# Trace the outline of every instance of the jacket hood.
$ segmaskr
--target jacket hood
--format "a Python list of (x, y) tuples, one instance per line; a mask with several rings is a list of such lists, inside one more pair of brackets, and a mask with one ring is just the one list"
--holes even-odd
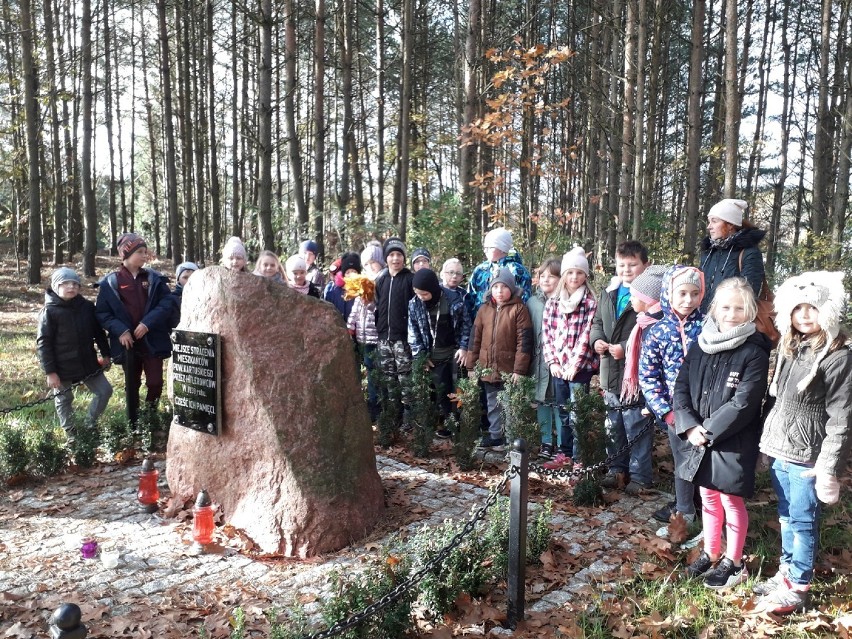
[(769, 355), (773, 348), (771, 340), (764, 334), (759, 331), (756, 331), (746, 339), (746, 343), (752, 343), (762, 348)]
[(71, 306), (79, 303), (83, 299), (79, 293), (71, 300), (65, 300), (63, 299), (51, 289), (46, 289), (44, 299), (45, 305), (56, 306)]
[[(679, 322), (680, 318), (676, 315), (671, 306), (671, 300), (673, 293), (673, 283), (675, 279), (687, 270), (692, 271), (696, 273), (700, 282), (700, 294), (699, 307), (706, 291), (704, 281), (704, 275), (702, 271), (696, 267), (680, 265), (673, 265), (667, 269), (663, 276), (660, 303), (663, 317)], [(700, 313), (698, 307), (690, 315), (687, 319), (696, 317), (696, 313)]]
[[(767, 232), (764, 230), (754, 227), (745, 227), (732, 236), (731, 243), (724, 248), (729, 248), (737, 251), (757, 246), (763, 239)], [(711, 250), (711, 241), (708, 235), (702, 241), (701, 246), (701, 250), (705, 252)]]

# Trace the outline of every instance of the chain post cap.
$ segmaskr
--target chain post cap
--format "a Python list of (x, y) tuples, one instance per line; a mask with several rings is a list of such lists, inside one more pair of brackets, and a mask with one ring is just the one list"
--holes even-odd
[(522, 438), (516, 438), (513, 443), (513, 450), (520, 452), (526, 452), (527, 448), (526, 441)]

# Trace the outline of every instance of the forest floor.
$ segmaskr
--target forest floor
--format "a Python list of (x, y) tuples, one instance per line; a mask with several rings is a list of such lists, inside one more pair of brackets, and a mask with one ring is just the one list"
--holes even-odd
[[(377, 464), (388, 498), (386, 516), (368, 538), (331, 555), (300, 561), (257, 557), (227, 525), (217, 528), (215, 552), (200, 558), (189, 555), (189, 513), (179, 513), (175, 520), (140, 514), (134, 502), (137, 466), (103, 459), (92, 469), (70, 469), (61, 475), (0, 487), (0, 637), (45, 637), (47, 618), (61, 601), (80, 603), (91, 637), (197, 637), (203, 628), (210, 637), (232, 637), (235, 608), (240, 607), (246, 614), (245, 636), (267, 636), (270, 625), (264, 612), (284, 609), (295, 599), (310, 613), (329, 592), (329, 574), (377, 558), (389, 536), (409, 535), (423, 524), (437, 524), (445, 517), (463, 518), (485, 498), (506, 467), (501, 459), (491, 456), (472, 472), (458, 472), (448, 444), (436, 442), (429, 459), (413, 457), (404, 447), (376, 448)], [(501, 628), (506, 609), (505, 583), (498, 583), (485, 597), (460, 600), (458, 610), (435, 625), (420, 621), (418, 636), (440, 638), (471, 636), (555, 637), (852, 637), (852, 495), (847, 475), (841, 502), (824, 511), (817, 576), (811, 607), (805, 612), (784, 619), (755, 613), (749, 582), (727, 594), (715, 594), (681, 577), (682, 569), (698, 553), (657, 537), (650, 513), (671, 497), (663, 490), (632, 498), (619, 491), (607, 492), (602, 507), (573, 506), (570, 485), (532, 478), (530, 484), (530, 502), (553, 501), (553, 543), (537, 564), (527, 567), (527, 618), (514, 633)], [(43, 299), (43, 287), (27, 285), (13, 260), (0, 256), (0, 408), (43, 396), (45, 389), (34, 351), (36, 318)], [(745, 557), (751, 574), (774, 574), (780, 545), (774, 493), (765, 474), (758, 478), (759, 491), (748, 504), (751, 521)], [(96, 536), (105, 548), (120, 551), (122, 560), (114, 570), (80, 558), (79, 538), (88, 534)], [(662, 437), (655, 447), (655, 467), (662, 490), (671, 485), (671, 460)], [(114, 267), (114, 258), (98, 257), (99, 275)], [(124, 385), (115, 367), (108, 375), (118, 391)], [(109, 410), (122, 411), (117, 391)], [(153, 266), (168, 273), (170, 266), (161, 262)], [(53, 406), (47, 403), (43, 416), (50, 418)], [(42, 281), (46, 283), (51, 269), (45, 267)]]

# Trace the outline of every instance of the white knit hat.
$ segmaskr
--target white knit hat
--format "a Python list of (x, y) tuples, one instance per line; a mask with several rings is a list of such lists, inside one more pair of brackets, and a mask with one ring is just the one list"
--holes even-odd
[(590, 274), (589, 269), (589, 265), (585, 250), (580, 246), (576, 246), (568, 252), (564, 254), (562, 259), (560, 273), (564, 275), (567, 270), (572, 269), (579, 269), (585, 272), (587, 276)]
[(488, 232), (485, 236), (483, 242), (483, 248), (495, 248), (505, 253), (509, 253), (513, 245), (512, 235), (511, 232), (504, 228), (497, 228)]
[(226, 242), (222, 250), (222, 258), (226, 259), (232, 256), (239, 256), (243, 258), (247, 258), (247, 253), (244, 245), (240, 237), (232, 236)]
[(285, 270), (288, 274), (292, 274), (296, 270), (302, 270), (306, 271), (307, 269), (306, 261), (299, 255), (293, 255), (288, 258), (285, 263)]
[(724, 199), (711, 207), (708, 213), (708, 219), (714, 217), (727, 222), (737, 227), (743, 227), (743, 214), (748, 208), (748, 202), (738, 199)]
[[(819, 365), (828, 353), (832, 343), (839, 333), (841, 321), (846, 308), (847, 296), (843, 283), (844, 272), (817, 271), (804, 273), (787, 279), (776, 292), (774, 305), (777, 315), (774, 321), (783, 338), (790, 331), (792, 323), (791, 314), (799, 304), (809, 304), (819, 311), (819, 327), (826, 331), (828, 337), (826, 346), (816, 357), (810, 374), (801, 380), (797, 387), (800, 392), (804, 391), (815, 376)], [(770, 390), (771, 395), (777, 394), (777, 373), (780, 366), (776, 366), (776, 372)]]

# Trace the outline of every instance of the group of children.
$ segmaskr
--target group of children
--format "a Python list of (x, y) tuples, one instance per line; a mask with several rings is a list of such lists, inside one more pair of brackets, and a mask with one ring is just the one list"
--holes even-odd
[[(712, 588), (725, 589), (743, 582), (748, 575), (742, 557), (749, 520), (744, 500), (753, 495), (759, 453), (772, 457), (771, 478), (779, 498), (782, 550), (779, 574), (755, 586), (762, 608), (780, 614), (800, 609), (805, 604), (815, 562), (820, 503), (834, 503), (839, 497), (838, 477), (846, 468), (852, 407), (852, 351), (840, 326), (847, 301), (841, 273), (807, 273), (787, 279), (778, 290), (776, 305), (780, 341), (771, 387), (768, 382), (772, 342), (754, 328), (758, 305), (748, 280), (736, 276), (717, 283), (705, 317), (703, 272), (694, 266), (650, 266), (646, 248), (634, 240), (616, 247), (614, 278), (598, 295), (591, 286), (588, 259), (581, 246), (542, 263), (537, 271), (537, 289), (513, 246), (509, 230), (493, 229), (483, 239), (485, 260), (473, 270), (466, 290), (459, 287), (465, 274), (458, 259), (446, 260), (439, 274), (432, 270), (430, 251), (415, 248), (408, 269), (405, 243), (397, 237), (368, 244), (361, 253), (346, 253), (331, 267), (327, 285), (316, 263), (316, 244), (307, 240), (283, 267), (275, 254), (262, 252), (253, 271), (307, 295), (321, 296), (339, 309), (369, 371), (377, 369), (401, 427), (411, 398), (408, 380), (415, 357), (431, 372), (437, 409), (444, 420), (452, 409), (448, 398), (460, 370), (486, 369), (481, 379), (485, 415), (481, 448), (499, 449), (506, 443), (497, 396), (505, 375), (535, 377), (541, 439), (540, 456), (559, 466), (571, 465), (580, 455), (570, 405), (579, 388), (587, 390), (596, 373), (607, 408), (606, 427), (612, 464), (603, 484), (635, 495), (653, 486), (652, 452), (654, 425), (666, 430), (675, 463), (675, 501), (659, 518), (679, 515), (688, 521), (696, 519), (695, 490), (699, 489), (705, 549), (686, 571)], [(149, 402), (157, 402), (162, 391), (162, 361), (172, 351), (168, 333), (176, 323), (182, 287), (197, 266), (189, 262), (178, 266), (174, 293), (161, 275), (144, 267), (149, 255), (144, 241), (136, 234), (124, 234), (117, 244), (123, 266), (101, 280), (96, 305), (80, 297), (80, 278), (69, 268), (54, 272), (39, 321), (38, 350), (49, 387), (62, 391), (82, 379), (94, 394), (87, 420), (95, 423), (113, 392), (102, 371), (111, 359), (125, 367), (130, 421), (138, 419), (141, 372), (145, 372)], [(222, 265), (246, 271), (246, 248), (238, 238), (230, 238), (223, 249)], [(56, 407), (63, 429), (72, 430), (70, 392), (57, 392)], [(370, 417), (378, 418), (379, 391), (369, 375)], [(768, 385), (775, 404), (764, 401)], [(438, 436), (453, 435), (443, 426)]]

